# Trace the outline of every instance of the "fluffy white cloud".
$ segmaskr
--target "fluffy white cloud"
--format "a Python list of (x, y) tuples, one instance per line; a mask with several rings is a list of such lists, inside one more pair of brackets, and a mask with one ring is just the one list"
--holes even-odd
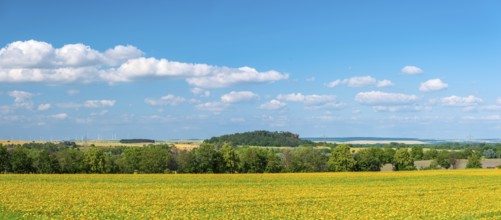
[(40, 111), (44, 111), (47, 110), (51, 108), (51, 104), (42, 104), (38, 105), (38, 108), (36, 108)]
[(315, 95), (317, 94), (309, 95), (304, 95), (300, 93), (293, 93), (289, 94), (279, 94), (277, 97), (278, 100), (288, 102), (301, 102), (308, 105), (323, 104), (321, 103), (331, 102), (336, 100), (336, 96), (334, 95)]
[(163, 96), (159, 99), (146, 98), (145, 101), (146, 104), (153, 106), (166, 106), (164, 105), (176, 106), (182, 103), (186, 102), (186, 99), (182, 97), (176, 96), (169, 94), (170, 95)]
[(213, 66), (205, 64), (196, 64), (171, 61), (165, 59), (149, 58), (143, 57), (143, 52), (133, 46), (118, 45), (103, 52), (98, 51), (84, 44), (68, 44), (56, 49), (50, 43), (32, 40), (27, 41), (16, 41), (0, 49), (0, 82), (20, 83), (24, 82), (47, 83), (70, 83), (77, 82), (81, 83), (100, 82), (104, 81), (109, 83), (130, 82), (138, 79), (159, 78), (177, 78), (185, 79), (191, 85), (201, 88), (216, 88), (227, 87), (242, 83), (260, 83), (271, 82), (288, 79), (288, 74), (283, 74), (273, 70), (264, 72), (260, 72), (253, 68), (247, 67), (234, 68), (222, 66)]
[(250, 91), (241, 91), (235, 92), (237, 91), (232, 91), (229, 93), (225, 94), (222, 96), (221, 97), (221, 101), (225, 103), (230, 103), (247, 102), (256, 100), (259, 96), (256, 94)]
[(430, 106), (410, 105), (398, 105), (396, 106), (374, 106), (372, 107), (374, 111), (379, 112), (413, 112), (424, 111), (428, 111), (432, 109)]
[(480, 103), (484, 101), (480, 98), (471, 95), (466, 97), (454, 96), (444, 97), (439, 100), (440, 104), (444, 105), (445, 106), (454, 106), (461, 107), (478, 105)]
[(412, 103), (418, 100), (420, 98), (415, 95), (411, 95), (399, 93), (387, 93), (379, 91), (371, 91), (369, 92), (361, 92), (356, 95), (355, 100), (360, 103), (365, 104), (371, 105), (392, 104), (399, 104)]
[(441, 79), (432, 79), (425, 82), (421, 83), (419, 90), (423, 92), (430, 92), (443, 90), (448, 88), (448, 84), (443, 82)]
[(19, 108), (32, 109), (33, 105), (33, 101), (32, 100), (33, 94), (29, 92), (16, 90), (8, 92), (8, 95), (14, 98), (14, 103), (13, 107), (15, 108)]
[(394, 85), (393, 82), (392, 82), (389, 80), (382, 80), (377, 82), (377, 87), (389, 87)]
[(50, 115), (49, 117), (51, 118), (58, 119), (62, 120), (67, 118), (68, 116), (68, 114), (64, 113), (60, 113), (58, 114)]
[(209, 111), (218, 112), (225, 110), (228, 106), (228, 104), (227, 103), (217, 102), (205, 102), (207, 103), (203, 103), (196, 105), (196, 107), (197, 109)]
[(379, 81), (373, 77), (371, 76), (356, 76), (358, 77), (353, 77), (346, 79), (341, 80), (341, 79), (336, 80), (328, 83), (326, 87), (333, 88), (334, 88), (340, 85), (346, 85), (349, 87), (366, 87), (370, 86), (385, 87), (391, 86), (394, 84), (389, 80), (383, 80)]
[(402, 73), (405, 74), (411, 75), (420, 74), (424, 72), (422, 69), (416, 66), (404, 66), (401, 70)]
[(286, 103), (282, 102), (274, 99), (266, 103), (260, 105), (259, 108), (260, 109), (271, 110), (275, 110), (283, 108), (285, 105), (286, 107)]
[(56, 107), (63, 108), (76, 108), (74, 109), (83, 108), (101, 108), (112, 107), (116, 104), (116, 100), (108, 100), (105, 99), (101, 100), (88, 100), (82, 103), (72, 103), (74, 102), (66, 103), (60, 103), (56, 104)]
[(191, 85), (202, 88), (217, 88), (228, 87), (244, 83), (258, 83), (273, 82), (288, 79), (289, 75), (280, 73), (276, 71), (258, 72), (256, 69), (248, 67), (233, 68), (223, 67), (211, 67), (209, 71), (206, 72), (205, 76), (193, 77), (187, 78), (186, 81)]
[(88, 100), (84, 102), (83, 106), (87, 108), (97, 108), (112, 107), (115, 105), (116, 101), (117, 100)]

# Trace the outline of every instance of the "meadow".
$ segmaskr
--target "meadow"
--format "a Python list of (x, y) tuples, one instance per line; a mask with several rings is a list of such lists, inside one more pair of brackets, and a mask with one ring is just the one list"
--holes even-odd
[(481, 170), (449, 170), (394, 172), (320, 173), (260, 174), (122, 174), (110, 175), (98, 174), (26, 175), (6, 174), (0, 175), (0, 218), (7, 219), (200, 219), (375, 219), (501, 219), (501, 169), (483, 169)]

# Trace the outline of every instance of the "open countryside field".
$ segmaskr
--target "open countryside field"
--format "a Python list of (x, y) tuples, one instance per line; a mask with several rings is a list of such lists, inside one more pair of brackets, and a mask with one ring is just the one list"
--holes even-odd
[(307, 173), (285, 174), (221, 174), (187, 175), (0, 175), (0, 219), (18, 218), (23, 219), (102, 219), (106, 218), (121, 219), (170, 219), (220, 219), (224, 218), (241, 219), (365, 219), (369, 218), (398, 219), (467, 219), (475, 218), (496, 219), (501, 218), (501, 170), (462, 170), (458, 171), (433, 171), (358, 173)]

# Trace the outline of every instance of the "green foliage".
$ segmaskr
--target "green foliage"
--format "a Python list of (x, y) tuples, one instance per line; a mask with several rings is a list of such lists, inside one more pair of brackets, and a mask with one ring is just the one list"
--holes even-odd
[(362, 171), (380, 171), (382, 166), (384, 165), (384, 154), (385, 152), (380, 148), (366, 148), (368, 149), (363, 149), (356, 153), (355, 156), (356, 163), (357, 167), (357, 170)]
[(28, 150), (24, 147), (20, 146), (18, 146), (14, 148), (14, 149), (11, 153), (10, 157), (11, 163), (11, 168), (14, 173), (29, 173), (33, 172), (32, 161), (32, 159), (27, 155)]
[(341, 144), (341, 145), (336, 146), (333, 150), (327, 164), (330, 171), (339, 172), (353, 171), (356, 167), (356, 162), (350, 152), (350, 145)]
[(422, 160), (424, 156), (424, 154), (423, 147), (419, 146), (414, 146), (411, 148), (411, 152), (410, 152), (412, 157), (415, 161), (418, 160)]
[(429, 150), (424, 152), (423, 157), (424, 160), (433, 160), (437, 159), (438, 153), (438, 151), (436, 149), (432, 148)]
[(481, 159), (481, 155), (477, 151), (473, 151), (469, 157), (468, 156), (468, 160), (466, 168), (482, 168)]
[(193, 149), (195, 170), (196, 173), (218, 173), (220, 169), (219, 170), (220, 161), (222, 161), (221, 157), (220, 156), (216, 150), (215, 145), (206, 143), (202, 143), (199, 148)]
[(256, 131), (240, 133), (231, 134), (218, 137), (213, 137), (203, 142), (210, 143), (218, 145), (222, 145), (226, 143), (235, 146), (273, 146), (277, 147), (284, 146), (296, 147), (303, 144), (310, 145), (314, 142), (308, 141), (303, 141), (299, 139), (299, 135), (288, 132), (276, 132), (264, 131)]
[(415, 170), (416, 168), (414, 165), (414, 160), (411, 155), (407, 149), (402, 148), (397, 150), (394, 156), (393, 163), (394, 169), (397, 171), (411, 170)]
[(222, 158), (221, 171), (227, 173), (235, 173), (238, 171), (239, 157), (234, 148), (234, 147), (229, 146), (228, 144), (224, 144), (222, 148), (219, 150), (219, 154), (220, 154)]
[(496, 153), (494, 149), (489, 148), (489, 149), (484, 150), (483, 152), (483, 156), (488, 159), (496, 158)]
[(63, 173), (79, 173), (83, 172), (83, 152), (82, 152), (76, 148), (61, 148), (60, 150), (54, 153), (55, 157), (58, 162), (60, 168), (60, 172)]
[(450, 152), (445, 150), (443, 150), (438, 153), (437, 158), (436, 160), (439, 165), (443, 168), (448, 169), (450, 168), (452, 164), (450, 160)]
[(253, 147), (249, 147), (247, 148), (243, 148), (240, 152), (239, 150), (240, 164), (240, 168), (241, 172), (246, 173), (262, 173), (265, 171), (268, 164), (268, 154), (267, 150), (260, 148)]
[(118, 142), (126, 144), (137, 143), (155, 143), (155, 141), (150, 139), (122, 139)]
[(321, 152), (311, 147), (300, 147), (302, 148), (295, 149), (292, 153), (292, 166), (293, 164), (292, 172), (317, 172), (326, 171), (326, 163), (328, 159), (325, 155), (321, 154)]
[(10, 162), (9, 154), (6, 147), (1, 144), (0, 145), (0, 173), (5, 173), (9, 171), (10, 171), (10, 165), (9, 160)]
[(436, 170), (441, 169), (441, 168), (437, 161), (436, 160), (432, 160), (429, 166), (425, 168), (422, 169), (425, 170)]
[(91, 173), (105, 173), (105, 156), (103, 150), (99, 148), (93, 147), (91, 147), (85, 151), (83, 161), (83, 166), (86, 172)]

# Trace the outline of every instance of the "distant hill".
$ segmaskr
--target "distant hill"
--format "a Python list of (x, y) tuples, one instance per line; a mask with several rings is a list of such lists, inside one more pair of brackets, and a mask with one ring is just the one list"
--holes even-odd
[(300, 145), (310, 145), (314, 142), (299, 139), (299, 135), (289, 132), (275, 132), (260, 130), (256, 131), (230, 134), (217, 137), (213, 137), (203, 142), (207, 143), (211, 143), (218, 144), (228, 143), (232, 145), (255, 146), (259, 146), (278, 147), (285, 146), (296, 147)]

